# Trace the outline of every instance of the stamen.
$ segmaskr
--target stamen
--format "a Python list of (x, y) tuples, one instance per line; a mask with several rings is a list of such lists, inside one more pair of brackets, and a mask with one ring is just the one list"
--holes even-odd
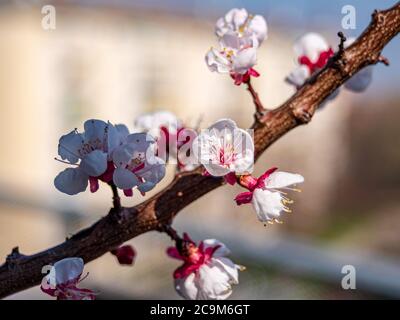
[(289, 204), (295, 203), (294, 202), (294, 201), (290, 199), (283, 197), (282, 200), (281, 200), (284, 205)]
[(288, 213), (292, 213), (292, 210), (290, 209), (286, 206), (285, 207), (284, 205), (283, 210)]
[(58, 157), (54, 157), (54, 161), (55, 160), (62, 163), (70, 165), (79, 166), (78, 164), (74, 164), (67, 161), (62, 160), (57, 158)]
[(237, 265), (237, 266), (240, 272), (241, 271), (245, 271), (246, 269), (246, 267), (242, 265)]
[(79, 283), (85, 279), (89, 276), (89, 272), (87, 272), (85, 276), (81, 277), (78, 282)]

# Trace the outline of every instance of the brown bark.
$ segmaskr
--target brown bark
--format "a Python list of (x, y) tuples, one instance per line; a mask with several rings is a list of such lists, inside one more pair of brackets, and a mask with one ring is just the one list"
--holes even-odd
[[(95, 259), (126, 241), (151, 230), (161, 230), (163, 224), (169, 223), (181, 209), (210, 191), (224, 184), (223, 179), (202, 176), (200, 168), (191, 172), (179, 173), (169, 186), (150, 199), (135, 207), (129, 208), (119, 207), (118, 199), (114, 196), (115, 207), (110, 210), (109, 214), (90, 227), (81, 231), (61, 244), (33, 255), (27, 256), (20, 254), (18, 248), (14, 248), (12, 252), (0, 268), (0, 298), (11, 294), (39, 284), (43, 276), (41, 272), (43, 266), (53, 263), (63, 258), (76, 256), (83, 258), (86, 263)], [(384, 47), (400, 30), (400, 2), (390, 9), (373, 13), (371, 23), (355, 43), (345, 50), (341, 50), (328, 62), (327, 66), (315, 75), (288, 100), (275, 110), (267, 112), (256, 120), (252, 127), (254, 131), (254, 140), (257, 157), (282, 135), (299, 125), (309, 122), (315, 111), (322, 102), (348, 79), (357, 72), (368, 65), (388, 61), (381, 57), (381, 52)], [(253, 98), (259, 99), (253, 92)], [(261, 111), (260, 104), (256, 110)]]

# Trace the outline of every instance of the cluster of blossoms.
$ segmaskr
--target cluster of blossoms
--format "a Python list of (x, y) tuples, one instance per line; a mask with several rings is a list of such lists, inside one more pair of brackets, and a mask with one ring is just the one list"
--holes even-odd
[[(328, 61), (334, 54), (333, 49), (323, 37), (317, 33), (312, 32), (306, 34), (295, 41), (293, 49), (296, 57), (297, 67), (287, 76), (286, 81), (297, 88), (301, 87), (310, 76), (324, 67)], [(372, 66), (368, 66), (360, 71), (345, 83), (344, 87), (349, 90), (355, 92), (361, 92), (367, 89), (372, 80)], [(355, 38), (349, 38), (344, 44), (345, 48), (349, 46), (355, 41)], [(336, 91), (330, 98), (336, 97), (339, 91)]]
[(253, 169), (254, 159), (254, 143), (252, 137), (249, 132), (239, 128), (233, 120), (227, 119), (223, 119), (218, 121), (206, 130), (203, 130), (193, 142), (193, 150), (199, 161), (205, 168), (205, 175), (217, 177), (224, 177), (227, 183), (233, 185), (237, 183), (248, 190), (237, 195), (235, 199), (237, 205), (252, 203), (254, 209), (260, 221), (269, 223), (278, 222), (282, 211), (291, 212), (287, 205), (293, 202), (286, 195), (285, 191), (299, 191), (292, 186), (301, 183), (305, 180), (301, 175), (277, 171), (277, 168), (271, 168), (258, 178), (253, 177), (251, 173)]
[(89, 120), (84, 123), (84, 133), (79, 133), (76, 129), (61, 137), (59, 141), (58, 153), (63, 161), (75, 167), (68, 168), (58, 174), (54, 181), (55, 187), (61, 192), (72, 195), (85, 191), (89, 183), (91, 192), (96, 192), (99, 187), (99, 180), (114, 185), (123, 190), (126, 196), (132, 196), (132, 189), (137, 188), (142, 194), (154, 188), (165, 175), (165, 162), (154, 154), (152, 146), (155, 141), (151, 135), (144, 133), (130, 134), (125, 125), (113, 125), (109, 122), (98, 120)]
[(208, 66), (211, 71), (221, 73), (229, 73), (236, 85), (249, 82), (251, 76), (258, 77), (259, 73), (253, 68), (257, 61), (257, 50), (267, 36), (267, 25), (265, 19), (259, 15), (252, 16), (244, 9), (235, 9), (231, 10), (218, 20), (215, 27), (215, 34), (218, 36), (219, 48), (211, 48), (206, 55), (205, 59)]
[[(254, 144), (251, 132), (239, 128), (232, 119), (221, 119), (206, 129), (192, 139), (179, 139), (179, 135), (185, 129), (181, 122), (170, 112), (158, 112), (140, 116), (135, 123), (136, 130), (142, 132), (130, 134), (124, 125), (115, 125), (98, 120), (85, 121), (83, 134), (75, 130), (61, 137), (59, 144), (59, 157), (76, 167), (66, 169), (55, 178), (55, 187), (68, 194), (75, 194), (85, 190), (89, 182), (92, 193), (98, 189), (100, 180), (118, 187), (128, 196), (132, 195), (132, 188), (136, 187), (142, 193), (152, 189), (165, 175), (165, 162), (160, 156), (172, 156), (171, 148), (178, 152), (185, 144), (189, 144), (197, 165), (204, 165), (204, 175), (223, 178), (231, 185), (237, 184), (249, 190), (238, 195), (235, 200), (238, 205), (251, 202), (260, 221), (272, 223), (278, 221), (281, 211), (289, 211), (287, 204), (291, 202), (283, 191), (293, 190), (292, 185), (303, 182), (303, 176), (281, 172), (271, 169), (257, 179), (251, 176), (254, 162)], [(185, 233), (183, 238), (176, 237), (176, 246), (166, 250), (169, 256), (183, 261), (183, 265), (173, 272), (176, 292), (186, 299), (227, 299), (231, 294), (233, 285), (238, 284), (238, 271), (242, 268), (227, 258), (229, 251), (222, 243), (212, 239), (201, 241), (198, 245)], [(44, 292), (58, 299), (94, 299), (95, 295), (91, 290), (78, 288), (83, 270), (83, 260), (79, 258), (67, 258), (54, 264), (50, 272), (44, 279), (41, 287)], [(136, 254), (135, 250), (129, 245), (125, 245), (111, 251), (121, 265), (132, 265)], [(161, 154), (166, 149), (167, 155)]]

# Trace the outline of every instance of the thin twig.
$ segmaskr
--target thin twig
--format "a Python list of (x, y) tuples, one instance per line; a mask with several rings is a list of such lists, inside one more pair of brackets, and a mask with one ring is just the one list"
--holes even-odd
[(381, 55), (378, 57), (378, 62), (382, 63), (387, 66), (391, 65), (390, 64), (389, 60), (385, 57)]
[(338, 46), (339, 48), (339, 50), (337, 54), (340, 57), (342, 57), (344, 52), (344, 44), (347, 39), (343, 33), (343, 32), (339, 31), (341, 32), (337, 32), (339, 33), (337, 34), (340, 39), (340, 42)]
[(267, 110), (264, 107), (260, 99), (258, 94), (254, 89), (252, 85), (250, 78), (248, 82), (246, 82), (248, 91), (249, 91), (253, 99), (253, 103), (254, 103), (256, 110), (255, 115), (255, 119), (257, 120), (261, 119), (262, 116), (264, 116)]
[(110, 182), (109, 184), (112, 190), (113, 196), (113, 208), (117, 211), (119, 211), (121, 208), (121, 202), (117, 187), (115, 185), (113, 182)]
[(159, 229), (159, 231), (165, 232), (172, 240), (177, 242), (182, 240), (179, 236), (177, 232), (171, 225), (172, 224), (163, 224)]

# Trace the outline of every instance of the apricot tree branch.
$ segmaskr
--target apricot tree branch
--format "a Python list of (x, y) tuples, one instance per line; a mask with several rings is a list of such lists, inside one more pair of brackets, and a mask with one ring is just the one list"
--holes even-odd
[[(35, 285), (39, 284), (43, 276), (42, 267), (67, 257), (80, 257), (86, 262), (94, 260), (128, 240), (146, 232), (154, 230), (160, 230), (166, 224), (170, 224), (179, 211), (208, 192), (224, 184), (224, 179), (202, 176), (202, 168), (188, 172), (178, 173), (169, 186), (148, 200), (134, 207), (129, 208), (121, 207), (118, 211), (118, 220), (111, 214), (105, 216), (91, 226), (79, 232), (61, 244), (32, 255), (23, 255), (16, 249), (7, 257), (6, 261), (0, 268), (0, 297), (4, 297)], [(400, 30), (400, 2), (386, 11), (375, 11), (370, 24), (356, 42), (342, 52), (340, 57), (334, 56), (335, 61), (340, 62), (341, 70), (328, 63), (326, 67), (317, 75), (313, 83), (307, 82), (290, 98), (279, 107), (268, 112), (253, 124), (256, 159), (275, 141), (290, 130), (302, 124), (309, 122), (315, 111), (322, 102), (348, 79), (363, 68), (381, 61), (381, 52), (384, 47)]]

